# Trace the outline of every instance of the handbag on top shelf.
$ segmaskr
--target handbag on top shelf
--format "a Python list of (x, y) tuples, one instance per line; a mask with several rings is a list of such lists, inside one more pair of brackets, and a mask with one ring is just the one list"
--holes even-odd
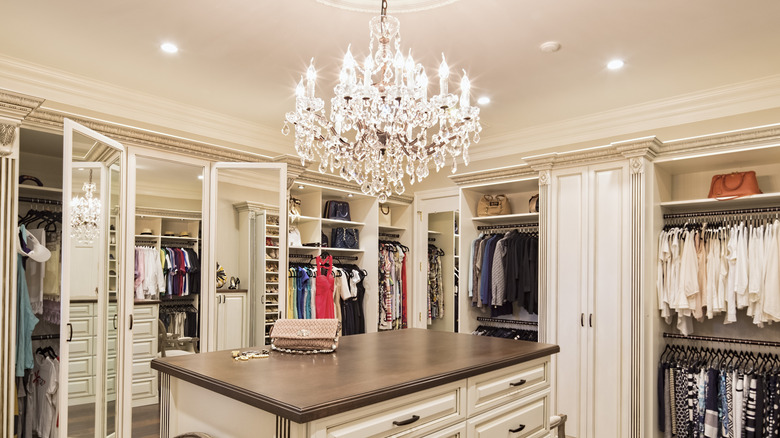
[(511, 209), (508, 198), (503, 193), (498, 195), (484, 195), (479, 199), (476, 212), (478, 217), (488, 216), (505, 215), (511, 214)]
[(713, 198), (719, 200), (728, 200), (751, 195), (760, 194), (763, 192), (759, 189), (755, 171), (748, 171), (744, 172), (735, 172), (728, 174), (713, 175), (708, 196), (708, 198)]
[(350, 206), (348, 202), (344, 201), (338, 201), (330, 200), (326, 201), (324, 210), (323, 214), (323, 218), (346, 221), (351, 221)]

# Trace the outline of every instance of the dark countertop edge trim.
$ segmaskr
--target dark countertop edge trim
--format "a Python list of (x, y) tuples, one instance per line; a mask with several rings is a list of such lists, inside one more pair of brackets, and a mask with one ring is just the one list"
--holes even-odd
[(413, 381), (385, 389), (358, 394), (352, 397), (340, 399), (326, 404), (310, 406), (302, 409), (280, 401), (221, 381), (210, 379), (184, 368), (155, 360), (151, 361), (151, 367), (156, 370), (257, 408), (290, 420), (297, 423), (305, 423), (337, 414), (438, 386), (555, 354), (560, 351), (559, 346), (553, 345), (544, 349), (499, 361), (488, 363), (484, 365), (460, 369), (444, 375), (433, 375), (427, 378)]
[(216, 293), (246, 293), (249, 291), (246, 289), (218, 289), (217, 288)]

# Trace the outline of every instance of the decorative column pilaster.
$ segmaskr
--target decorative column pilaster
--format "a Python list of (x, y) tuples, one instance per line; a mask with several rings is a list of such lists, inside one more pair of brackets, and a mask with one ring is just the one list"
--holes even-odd
[(645, 391), (649, 389), (644, 387), (646, 369), (644, 365), (646, 352), (644, 331), (643, 302), (645, 279), (646, 220), (648, 209), (647, 175), (646, 170), (656, 155), (662, 143), (655, 136), (646, 138), (613, 144), (621, 154), (629, 160), (630, 186), (630, 206), (631, 237), (630, 248), (631, 263), (630, 314), (630, 329), (629, 338), (630, 342), (629, 383), (633, 397), (629, 398), (628, 415), (628, 437), (641, 437), (645, 412)]
[(539, 236), (538, 273), (538, 314), (540, 319), (538, 325), (538, 338), (540, 342), (548, 342), (548, 321), (549, 309), (548, 298), (549, 294), (548, 283), (548, 257), (550, 218), (550, 208), (551, 200), (550, 196), (551, 170), (551, 163), (548, 168), (539, 171), (539, 224), (538, 228)]
[(0, 381), (2, 412), (3, 423), (0, 427), (2, 436), (13, 436), (13, 401), (16, 396), (14, 389), (16, 332), (16, 307), (17, 273), (16, 240), (18, 203), (17, 198), (19, 144), (18, 125), (0, 122), (0, 272), (0, 333)]

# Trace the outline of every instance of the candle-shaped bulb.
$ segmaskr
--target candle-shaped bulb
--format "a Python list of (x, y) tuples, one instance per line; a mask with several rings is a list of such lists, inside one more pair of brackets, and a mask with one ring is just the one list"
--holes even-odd
[(442, 56), (442, 61), (439, 67), (439, 74), (440, 78), (445, 79), (449, 78), (449, 68), (447, 64), (443, 53)]
[(410, 88), (414, 88), (415, 84), (414, 83), (414, 71), (415, 65), (413, 59), (411, 55), (411, 50), (410, 48), (405, 64), (405, 70), (407, 86)]
[(465, 108), (469, 106), (470, 82), (464, 69), (460, 85), (461, 91), (460, 104), (461, 108)]
[(313, 57), (306, 72), (306, 81), (307, 79), (306, 86), (307, 95), (310, 99), (314, 97), (315, 86), (316, 76), (316, 70), (313, 65)]
[(364, 84), (367, 88), (372, 85), (372, 80), (371, 78), (374, 65), (372, 57), (370, 55), (365, 58), (364, 65)]
[(343, 66), (345, 69), (354, 68), (355, 64), (355, 61), (350, 49), (351, 48), (351, 44), (350, 44), (344, 57)]
[(395, 72), (395, 84), (399, 86), (401, 85), (403, 78), (404, 58), (400, 51), (401, 50), (397, 50), (393, 60), (393, 65)]
[(443, 54), (442, 55), (442, 61), (439, 68), (440, 84), (440, 95), (444, 96), (448, 93), (448, 89), (447, 82), (449, 75), (449, 68), (447, 64)]
[(301, 98), (304, 97), (305, 92), (304, 81), (303, 83), (303, 78), (301, 75), (301, 78), (299, 82), (296, 87), (295, 93), (297, 98)]
[(422, 90), (422, 97), (427, 100), (428, 84), (428, 79), (427, 75), (424, 70), (423, 70), (419, 76), (418, 77), (418, 85)]

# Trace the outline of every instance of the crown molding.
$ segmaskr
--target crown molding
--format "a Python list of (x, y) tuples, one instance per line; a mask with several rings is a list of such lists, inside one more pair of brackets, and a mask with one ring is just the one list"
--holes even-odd
[(279, 131), (253, 122), (151, 95), (44, 66), (0, 54), (0, 80), (5, 88), (12, 88), (25, 93), (46, 96), (46, 100), (99, 113), (141, 122), (145, 124), (188, 133), (222, 141), (256, 148), (258, 153), (272, 157), (283, 151), (292, 150), (292, 145)]
[(63, 128), (63, 119), (67, 117), (89, 128), (107, 136), (127, 146), (139, 146), (217, 161), (240, 161), (257, 162), (268, 161), (268, 159), (260, 155), (187, 139), (164, 134), (71, 114), (39, 106), (22, 120), (22, 126), (54, 133), (61, 133)]
[(167, 209), (143, 207), (136, 207), (136, 216), (156, 216), (170, 218), (200, 220), (202, 217), (201, 212), (197, 211)]
[(15, 93), (0, 89), (0, 118), (8, 120), (18, 124), (34, 110), (44, 103), (44, 99), (17, 93)]
[(451, 175), (449, 177), (457, 186), (465, 186), (500, 182), (521, 177), (538, 177), (537, 172), (526, 163), (518, 165), (505, 167)]
[(506, 156), (507, 147), (520, 148), (529, 151), (546, 149), (646, 131), (657, 130), (663, 128), (780, 107), (780, 74), (753, 80), (686, 94), (667, 99), (662, 99), (571, 119), (540, 125), (492, 136), (484, 135), (478, 146), (469, 149), (472, 162)]
[(692, 154), (713, 153), (720, 151), (733, 151), (737, 149), (750, 149), (765, 146), (773, 146), (780, 145), (780, 124), (772, 124), (763, 126), (694, 137), (663, 142), (661, 149), (662, 158), (678, 157)]

